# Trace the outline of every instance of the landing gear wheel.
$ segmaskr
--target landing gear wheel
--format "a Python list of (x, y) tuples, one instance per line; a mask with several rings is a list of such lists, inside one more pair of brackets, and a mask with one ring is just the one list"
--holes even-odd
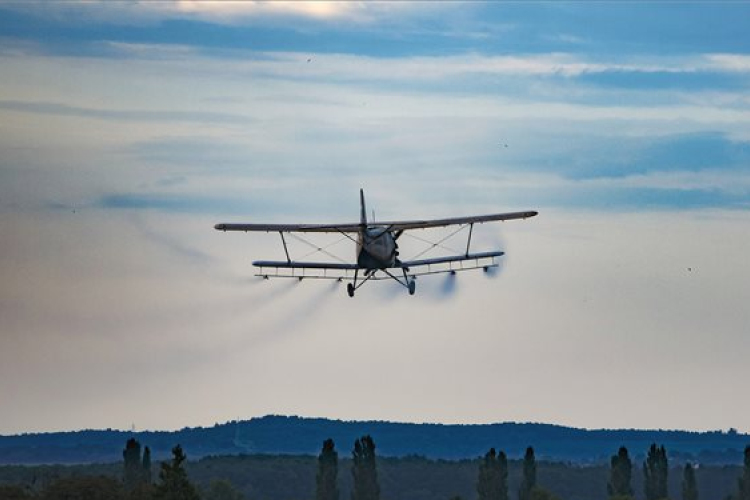
[(414, 295), (416, 287), (416, 283), (413, 279), (409, 282), (408, 287), (409, 296), (410, 295)]
[(347, 292), (349, 296), (350, 297), (354, 297), (355, 288), (354, 287), (352, 283), (348, 283), (347, 286)]

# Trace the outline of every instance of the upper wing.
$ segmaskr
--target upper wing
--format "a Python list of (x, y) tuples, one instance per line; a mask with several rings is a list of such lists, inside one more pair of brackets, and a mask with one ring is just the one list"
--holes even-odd
[(378, 222), (378, 226), (386, 226), (393, 230), (401, 230), (422, 229), (447, 226), (453, 225), (468, 224), (519, 219), (524, 219), (536, 216), (539, 213), (535, 211), (524, 211), (522, 212), (515, 212), (473, 216), (439, 219), (384, 222)]
[(257, 223), (253, 224), (239, 223), (219, 223), (214, 226), (216, 230), (223, 231), (242, 231), (246, 232), (250, 231), (269, 232), (325, 232), (332, 233), (336, 232), (351, 233), (355, 233), (359, 231), (360, 227), (360, 223), (336, 224), (267, 224)]
[[(441, 219), (423, 220), (377, 222), (377, 226), (384, 226), (396, 231), (401, 230), (422, 229), (454, 225), (480, 223), (495, 221), (500, 221), (529, 218), (538, 215), (536, 211), (515, 212)], [(358, 223), (336, 224), (255, 224), (233, 223), (221, 223), (215, 225), (215, 229), (222, 231), (233, 231), (290, 232), (328, 232), (355, 233), (359, 231), (362, 225)]]

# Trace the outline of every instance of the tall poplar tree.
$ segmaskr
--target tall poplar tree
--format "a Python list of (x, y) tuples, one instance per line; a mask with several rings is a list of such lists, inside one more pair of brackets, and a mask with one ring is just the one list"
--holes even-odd
[(142, 481), (148, 484), (152, 483), (151, 458), (151, 454), (150, 450), (147, 445), (144, 449), (142, 463)]
[(148, 487), (151, 483), (151, 458), (149, 446), (145, 447), (141, 457), (141, 445), (136, 439), (131, 438), (126, 442), (126, 446), (123, 451), (124, 467), (123, 481), (126, 489), (132, 494), (136, 490), (140, 490)]
[(316, 500), (339, 500), (339, 492), (337, 484), (338, 460), (338, 455), (335, 449), (334, 441), (331, 438), (324, 441), (322, 449), (318, 459), (318, 471), (316, 477)]
[(607, 486), (609, 496), (613, 497), (620, 496), (633, 496), (633, 490), (631, 485), (632, 471), (632, 462), (628, 454), (628, 450), (624, 447), (620, 447), (618, 454), (611, 457), (611, 461), (610, 480)]
[(650, 446), (647, 458), (643, 465), (644, 481), (644, 489), (646, 500), (661, 500), (668, 498), (668, 486), (667, 482), (668, 476), (668, 463), (666, 451), (663, 445), (659, 448), (655, 443)]
[(141, 459), (141, 445), (136, 439), (132, 438), (127, 440), (125, 449), (123, 450), (124, 468), (124, 473), (123, 478), (124, 484), (127, 490), (134, 490), (143, 480), (143, 471)]
[(536, 485), (536, 473), (537, 469), (535, 459), (534, 451), (532, 447), (527, 447), (523, 461), (523, 476), (519, 491), (519, 500), (530, 500), (532, 491)]
[(477, 484), (478, 500), (508, 500), (508, 486), (507, 482), (508, 472), (507, 458), (504, 452), (497, 453), (492, 447), (482, 459), (480, 463)]
[(352, 462), (352, 468), (353, 484), (351, 496), (351, 500), (379, 500), (380, 496), (380, 488), (378, 483), (375, 452), (375, 444), (371, 437), (367, 435), (356, 440), (354, 446)]
[(688, 463), (684, 466), (682, 485), (682, 500), (698, 500), (698, 493), (695, 472), (692, 464)]
[(742, 474), (738, 481), (739, 485), (739, 491), (738, 500), (750, 500), (750, 446), (747, 446), (744, 451), (744, 465)]
[(508, 487), (508, 463), (506, 454), (502, 451), (499, 451), (497, 458), (497, 465), (499, 485), (499, 500), (509, 500)]

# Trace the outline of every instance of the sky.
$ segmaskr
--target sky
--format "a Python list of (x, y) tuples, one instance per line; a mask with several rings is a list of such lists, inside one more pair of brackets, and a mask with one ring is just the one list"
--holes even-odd
[[(0, 2), (0, 434), (95, 428), (175, 429), (272, 414), (439, 423), (542, 422), (581, 427), (750, 431), (746, 382), (750, 377), (750, 263), (750, 4), (745, 2), (119, 2), (24, 2)], [(361, 187), (377, 221), (538, 209), (535, 219), (477, 226), (472, 249), (506, 251), (499, 272), (420, 277), (415, 297), (391, 282), (367, 283), (352, 300), (341, 283), (259, 279), (250, 261), (284, 257), (278, 235), (216, 232), (216, 222), (356, 222)], [(444, 234), (439, 231), (402, 239), (402, 256), (416, 255)], [(314, 242), (350, 261), (355, 249), (336, 236)], [(309, 255), (310, 246), (290, 239), (293, 259)], [(461, 233), (445, 245), (463, 249)]]

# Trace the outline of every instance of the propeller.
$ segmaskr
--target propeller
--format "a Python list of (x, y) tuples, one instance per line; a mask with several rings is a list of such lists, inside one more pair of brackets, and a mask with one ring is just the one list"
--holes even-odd
[(444, 278), (439, 289), (439, 297), (442, 299), (446, 299), (454, 295), (457, 291), (457, 276), (455, 272), (448, 272)]
[[(487, 234), (487, 240), (493, 248), (504, 251), (506, 247), (504, 239), (501, 230), (492, 228), (495, 229)], [(507, 257), (508, 259), (507, 253), (497, 259), (498, 265), (497, 267), (489, 267), (484, 273), (486, 277), (493, 279), (498, 277), (502, 273)]]

